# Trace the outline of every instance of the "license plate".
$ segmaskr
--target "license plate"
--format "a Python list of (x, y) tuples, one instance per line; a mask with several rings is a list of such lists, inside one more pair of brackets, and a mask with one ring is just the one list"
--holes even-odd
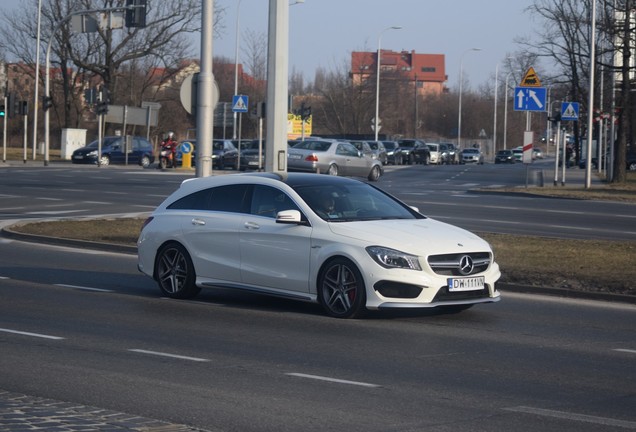
[(291, 159), (301, 159), (301, 155), (294, 154), (290, 154), (289, 157)]
[(79, 155), (77, 155), (72, 157), (75, 159), (83, 159), (83, 156)]
[(253, 166), (255, 166), (259, 164), (257, 161), (250, 161), (249, 160), (248, 165)]
[(449, 292), (456, 292), (467, 291), (480, 290), (484, 289), (485, 285), (485, 276), (480, 276), (478, 277), (454, 278), (448, 278), (448, 284)]

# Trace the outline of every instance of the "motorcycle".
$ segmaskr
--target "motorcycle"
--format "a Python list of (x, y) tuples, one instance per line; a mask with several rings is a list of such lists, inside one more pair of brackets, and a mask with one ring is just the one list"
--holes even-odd
[(176, 151), (176, 144), (167, 143), (162, 144), (160, 153), (158, 169), (176, 168), (176, 159), (175, 155)]

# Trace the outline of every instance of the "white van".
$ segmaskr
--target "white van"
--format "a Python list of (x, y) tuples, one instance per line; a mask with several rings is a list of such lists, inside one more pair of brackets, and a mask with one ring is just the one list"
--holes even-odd
[(430, 159), (429, 163), (432, 164), (440, 164), (442, 161), (440, 150), (440, 145), (437, 143), (431, 143), (427, 142), (426, 144), (429, 149), (430, 153)]

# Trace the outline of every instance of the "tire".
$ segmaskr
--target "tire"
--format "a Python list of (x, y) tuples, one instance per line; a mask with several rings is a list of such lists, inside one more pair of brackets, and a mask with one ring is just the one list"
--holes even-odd
[(430, 163), (430, 155), (426, 155), (424, 158), (423, 164), (425, 165), (429, 165)]
[(154, 274), (160, 289), (165, 296), (177, 299), (187, 299), (195, 297), (200, 291), (201, 288), (195, 285), (196, 277), (195, 270), (190, 257), (188, 253), (184, 247), (177, 243), (169, 243), (161, 248), (156, 257)]
[(103, 154), (99, 161), (99, 165), (102, 166), (107, 166), (110, 164), (110, 160), (109, 156)]
[(166, 169), (167, 165), (167, 163), (166, 158), (162, 158), (164, 157), (160, 158), (159, 168), (163, 170), (164, 169)]
[(636, 162), (631, 162), (628, 166), (628, 170), (631, 171), (636, 171)]
[(318, 299), (328, 315), (337, 318), (357, 318), (363, 315), (366, 311), (366, 292), (363, 279), (361, 274), (357, 267), (350, 260), (343, 258), (335, 258), (325, 264), (318, 278)]
[(338, 176), (338, 174), (339, 170), (337, 165), (335, 164), (331, 164), (328, 169), (327, 172), (328, 175)]
[(145, 168), (147, 168), (150, 164), (150, 158), (147, 156), (142, 156), (142, 158), (140, 160), (140, 165)]
[(380, 178), (381, 174), (381, 171), (379, 166), (373, 166), (370, 173), (369, 172), (368, 179), (370, 181), (376, 181)]
[(408, 165), (413, 165), (415, 161), (414, 155), (410, 154), (408, 157)]

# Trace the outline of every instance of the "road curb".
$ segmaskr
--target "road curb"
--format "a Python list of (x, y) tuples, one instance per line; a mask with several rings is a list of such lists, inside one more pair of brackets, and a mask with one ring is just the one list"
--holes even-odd
[(18, 232), (11, 229), (14, 226), (20, 224), (14, 224), (14, 225), (2, 228), (1, 233), (3, 237), (27, 242), (51, 244), (52, 245), (73, 247), (85, 249), (94, 249), (108, 252), (123, 253), (135, 255), (137, 254), (137, 247), (110, 243), (97, 242), (73, 239), (62, 238), (39, 235)]

